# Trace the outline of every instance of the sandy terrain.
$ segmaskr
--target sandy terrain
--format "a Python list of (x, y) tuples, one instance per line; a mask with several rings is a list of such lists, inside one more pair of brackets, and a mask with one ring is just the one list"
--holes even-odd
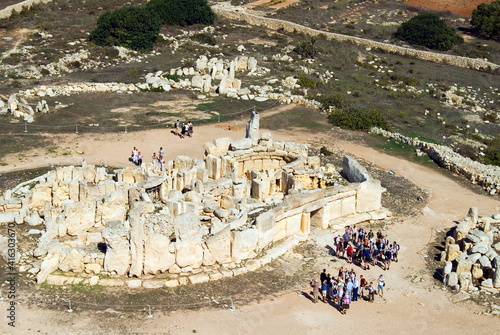
[[(195, 311), (182, 311), (167, 313), (155, 311), (152, 319), (146, 318), (146, 313), (96, 313), (89, 310), (71, 313), (24, 306), (18, 306), (17, 329), (8, 328), (5, 316), (0, 317), (0, 334), (179, 334), (271, 334), (275, 335), (304, 334), (323, 334), (352, 332), (362, 334), (457, 334), (465, 333), (484, 334), (498, 333), (500, 323), (499, 318), (475, 313), (485, 311), (482, 307), (471, 302), (455, 303), (450, 302), (451, 294), (436, 285), (426, 267), (425, 255), (428, 243), (433, 239), (436, 231), (452, 225), (454, 220), (462, 219), (470, 206), (478, 206), (480, 215), (488, 215), (500, 212), (500, 202), (493, 198), (473, 193), (456, 182), (432, 170), (351, 142), (345, 142), (326, 134), (304, 136), (307, 132), (283, 131), (273, 133), (273, 139), (283, 139), (306, 143), (321, 143), (333, 147), (337, 147), (374, 163), (379, 167), (392, 170), (430, 192), (431, 196), (427, 206), (419, 217), (401, 218), (402, 222), (390, 226), (388, 233), (390, 239), (398, 241), (402, 246), (400, 262), (393, 264), (390, 271), (385, 272), (387, 288), (384, 298), (377, 298), (374, 304), (362, 301), (354, 303), (345, 317), (328, 304), (313, 304), (304, 297), (299, 297), (296, 292), (282, 292), (262, 299), (260, 303), (245, 304), (242, 300), (235, 301), (236, 310), (232, 312), (225, 308), (214, 308)], [(202, 143), (214, 138), (226, 136), (236, 139), (244, 136), (244, 121), (227, 124), (211, 125), (195, 127), (195, 138), (180, 139), (163, 130), (123, 134), (95, 135), (75, 134), (57, 138), (63, 148), (70, 147), (72, 151), (82, 150), (90, 162), (119, 166), (129, 166), (127, 158), (133, 145), (137, 146), (148, 156), (163, 145), (170, 160), (180, 153), (202, 158)], [(1, 166), (0, 172), (20, 168), (51, 163), (76, 163), (82, 158), (77, 155), (69, 158), (51, 157), (37, 157), (35, 161), (18, 161), (11, 157), (9, 166)], [(358, 272), (373, 280), (383, 271), (373, 266), (371, 270)], [(318, 263), (318, 274), (323, 266), (333, 271), (329, 262)], [(321, 234), (313, 233), (318, 245), (324, 245)], [(409, 280), (416, 275), (421, 276), (423, 281), (415, 283)], [(3, 316), (7, 307), (6, 302), (2, 300), (0, 307)]]
[(479, 4), (484, 3), (490, 3), (495, 0), (405, 0), (404, 2), (410, 5), (422, 7), (440, 11), (449, 11), (458, 14), (466, 16), (471, 16), (474, 9), (476, 9)]

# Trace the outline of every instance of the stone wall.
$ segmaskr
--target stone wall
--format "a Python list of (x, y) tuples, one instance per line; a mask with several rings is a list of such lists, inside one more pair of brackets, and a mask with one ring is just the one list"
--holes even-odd
[(53, 1), (51, 0), (25, 0), (7, 7), (1, 10), (0, 11), (0, 19), (3, 19), (8, 18), (12, 15), (13, 11), (19, 12), (22, 11), (23, 7), (29, 8), (33, 5), (40, 3), (47, 3)]
[(410, 138), (398, 133), (394, 133), (378, 128), (372, 128), (371, 132), (413, 146), (424, 152), (442, 167), (452, 172), (465, 177), (473, 183), (483, 186), (490, 195), (494, 195), (500, 192), (500, 167), (496, 166), (482, 164), (471, 159), (460, 155), (447, 146), (439, 145), (422, 141), (417, 138)]
[[(386, 213), (381, 206), (381, 195), (384, 190), (378, 181), (369, 178), (366, 182), (337, 185), (332, 183), (339, 175), (320, 166), (318, 157), (308, 157), (307, 146), (290, 142), (273, 141), (268, 134), (262, 134), (253, 146), (250, 138), (234, 141), (228, 138), (218, 139), (205, 145), (206, 155), (202, 161), (181, 155), (166, 163), (163, 171), (157, 164), (147, 163), (138, 168), (120, 169), (111, 174), (103, 168), (85, 164), (80, 167), (61, 167), (5, 193), (0, 199), (0, 223), (22, 223), (38, 228), (33, 234), (39, 234), (36, 246), (24, 254), (24, 259), (32, 257), (31, 263), (21, 265), (36, 277), (38, 283), (63, 284), (79, 283), (150, 288), (208, 281), (253, 271), (275, 259), (308, 237), (311, 227), (325, 229), (385, 218)], [(268, 158), (274, 155), (287, 158), (274, 161)], [(58, 268), (63, 274), (53, 274)]]
[(219, 4), (211, 7), (216, 14), (231, 20), (242, 21), (246, 22), (252, 25), (262, 26), (272, 30), (283, 30), (289, 32), (296, 32), (312, 36), (321, 35), (327, 39), (342, 42), (349, 42), (367, 48), (378, 49), (387, 52), (417, 59), (467, 68), (495, 73), (500, 73), (500, 65), (479, 59), (475, 59), (464, 57), (418, 50), (370, 40), (358, 37), (322, 31), (307, 27), (294, 23), (277, 19), (263, 17), (243, 12), (221, 7)]

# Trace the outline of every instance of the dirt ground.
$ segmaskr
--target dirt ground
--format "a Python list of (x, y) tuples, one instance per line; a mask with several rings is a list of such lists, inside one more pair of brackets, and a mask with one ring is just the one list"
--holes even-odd
[[(258, 301), (247, 302), (242, 296), (234, 301), (235, 310), (220, 306), (200, 309), (169, 312), (153, 310), (153, 318), (147, 318), (147, 311), (126, 313), (110, 309), (104, 312), (75, 308), (75, 312), (69, 313), (62, 308), (58, 310), (22, 305), (17, 305), (16, 328), (8, 327), (5, 315), (7, 301), (1, 301), (0, 333), (5, 334), (76, 334), (257, 334), (320, 334), (354, 332), (361, 334), (458, 334), (466, 332), (498, 334), (499, 317), (482, 315), (486, 307), (470, 302), (452, 303), (453, 294), (445, 290), (433, 279), (426, 260), (429, 246), (438, 232), (446, 229), (465, 216), (469, 207), (478, 206), (480, 215), (489, 215), (500, 212), (500, 202), (495, 198), (474, 193), (455, 181), (431, 169), (377, 151), (364, 145), (341, 139), (336, 132), (311, 134), (303, 130), (290, 129), (271, 133), (274, 139), (292, 140), (297, 142), (324, 145), (349, 153), (365, 160), (384, 170), (393, 170), (397, 176), (404, 177), (428, 193), (428, 202), (419, 215), (408, 217), (395, 216), (386, 227), (389, 238), (401, 244), (400, 262), (392, 264), (390, 272), (375, 267), (368, 271), (356, 270), (370, 280), (374, 280), (383, 272), (386, 278), (387, 288), (383, 298), (377, 297), (374, 304), (363, 301), (355, 302), (345, 317), (329, 304), (313, 304), (308, 298), (307, 278), (302, 286), (295, 289), (263, 295)], [(234, 139), (243, 138), (246, 120), (196, 127), (193, 138), (179, 139), (165, 130), (154, 130), (145, 132), (96, 135), (76, 134), (55, 136), (54, 140), (64, 152), (71, 151), (71, 155), (32, 156), (36, 153), (8, 158), (8, 165), (0, 167), (0, 173), (8, 171), (52, 164), (78, 164), (84, 156), (91, 163), (121, 167), (130, 165), (127, 159), (133, 146), (137, 146), (145, 155), (147, 162), (152, 153), (163, 146), (168, 160), (183, 153), (200, 159), (203, 155), (203, 143), (215, 138), (228, 136)], [(343, 261), (334, 261), (326, 249), (335, 232), (314, 230), (309, 239), (317, 250), (312, 262), (318, 274), (324, 267), (333, 273)], [(305, 292), (306, 296), (297, 296), (299, 288)], [(295, 263), (306, 262), (298, 257)]]
[(448, 11), (465, 16), (471, 16), (474, 9), (476, 9), (479, 4), (484, 3), (490, 3), (495, 0), (404, 0), (404, 2), (410, 5), (420, 7), (428, 8), (433, 10), (442, 11)]

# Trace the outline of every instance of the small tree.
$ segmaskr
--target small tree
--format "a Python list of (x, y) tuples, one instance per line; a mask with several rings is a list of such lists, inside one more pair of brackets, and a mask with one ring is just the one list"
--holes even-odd
[(195, 24), (204, 24), (206, 25), (214, 23), (215, 16), (207, 2), (207, 0), (151, 0), (146, 6), (152, 15), (158, 16), (162, 23), (169, 25), (187, 26)]
[(408, 42), (409, 44), (427, 47), (432, 49), (441, 50), (447, 50), (457, 43), (463, 42), (463, 39), (456, 34), (456, 29), (447, 26), (444, 20), (440, 19), (438, 15), (434, 13), (424, 13), (418, 15), (407, 21), (401, 24), (397, 31), (395, 36), (399, 39)]
[(493, 39), (500, 40), (500, 1), (495, 1), (490, 4), (482, 3), (473, 11), (472, 16), (471, 25), (476, 29), (480, 36)]
[(295, 52), (301, 56), (305, 58), (307, 58), (314, 59), (317, 54), (318, 50), (317, 46), (316, 46), (318, 39), (319, 41), (319, 36), (317, 35), (315, 36), (311, 36), (309, 41), (299, 42), (297, 45), (294, 49)]
[(98, 18), (97, 27), (90, 33), (90, 40), (98, 45), (105, 46), (122, 46), (134, 50), (151, 50), (156, 40), (161, 27), (161, 23), (157, 17), (150, 15), (148, 11), (143, 7), (125, 7), (114, 11), (105, 13)]

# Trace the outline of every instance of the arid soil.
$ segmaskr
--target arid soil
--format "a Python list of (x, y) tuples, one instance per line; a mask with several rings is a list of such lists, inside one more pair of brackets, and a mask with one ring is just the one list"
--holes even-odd
[(484, 3), (490, 3), (495, 0), (405, 0), (404, 2), (410, 5), (419, 7), (428, 8), (433, 10), (442, 11), (448, 11), (465, 16), (471, 16), (474, 9), (476, 9), (479, 4)]
[[(399, 262), (392, 265), (390, 271), (384, 271), (377, 266), (365, 272), (356, 266), (357, 272), (374, 281), (383, 272), (388, 283), (384, 297), (377, 297), (374, 304), (364, 301), (354, 302), (346, 316), (342, 315), (330, 304), (313, 304), (308, 298), (308, 277), (303, 278), (303, 284), (284, 291), (270, 291), (277, 280), (273, 274), (269, 276), (270, 283), (266, 285), (264, 268), (255, 279), (261, 281), (264, 272), (263, 289), (247, 297), (237, 294), (233, 295), (235, 310), (229, 311), (230, 300), (215, 299), (223, 303), (207, 303), (211, 298), (209, 291), (200, 292), (199, 304), (169, 312), (167, 307), (153, 306), (153, 318), (147, 318), (147, 307), (142, 306), (125, 311), (122, 307), (131, 301), (115, 301), (112, 306), (104, 310), (75, 303), (73, 313), (67, 313), (65, 305), (57, 305), (51, 309), (30, 305), (17, 305), (16, 329), (8, 326), (5, 317), (6, 301), (0, 301), (0, 334), (168, 334), (310, 334), (320, 334), (353, 332), (361, 334), (458, 334), (466, 332), (492, 334), (498, 332), (499, 317), (481, 315), (488, 307), (469, 302), (452, 303), (453, 293), (447, 291), (433, 278), (427, 262), (429, 245), (439, 231), (446, 229), (465, 216), (469, 207), (477, 205), (481, 216), (500, 212), (500, 203), (497, 199), (474, 193), (453, 180), (431, 169), (377, 151), (364, 145), (345, 140), (335, 132), (311, 134), (304, 130), (292, 129), (273, 133), (273, 138), (309, 143), (318, 150), (320, 145), (331, 147), (336, 152), (346, 152), (373, 163), (375, 167), (385, 171), (393, 170), (397, 177), (407, 179), (426, 192), (427, 203), (417, 215), (403, 216), (397, 213), (383, 225), (390, 240), (396, 240), (403, 246)], [(227, 124), (197, 126), (193, 138), (179, 139), (164, 129), (138, 133), (100, 135), (80, 134), (64, 135), (54, 139), (62, 151), (70, 151), (72, 155), (62, 156), (58, 155), (26, 158), (9, 157), (9, 165), (0, 167), (0, 172), (37, 165), (67, 163), (76, 164), (84, 156), (92, 163), (104, 163), (114, 166), (129, 166), (127, 158), (133, 145), (139, 147), (147, 157), (161, 146), (165, 147), (168, 160), (181, 153), (202, 159), (202, 143), (224, 135), (236, 139), (244, 136), (245, 119)], [(313, 272), (319, 273), (324, 267), (333, 273), (346, 261), (334, 259), (328, 252), (328, 247), (335, 232), (314, 230), (310, 235), (309, 249), (299, 248), (280, 260), (284, 277)], [(220, 281), (220, 289), (224, 289), (225, 281)], [(252, 274), (248, 274), (247, 280), (252, 280)], [(194, 293), (198, 286), (191, 286)], [(301, 289), (303, 296), (296, 295)], [(62, 293), (56, 298), (69, 295)], [(255, 295), (260, 296), (256, 302)]]

